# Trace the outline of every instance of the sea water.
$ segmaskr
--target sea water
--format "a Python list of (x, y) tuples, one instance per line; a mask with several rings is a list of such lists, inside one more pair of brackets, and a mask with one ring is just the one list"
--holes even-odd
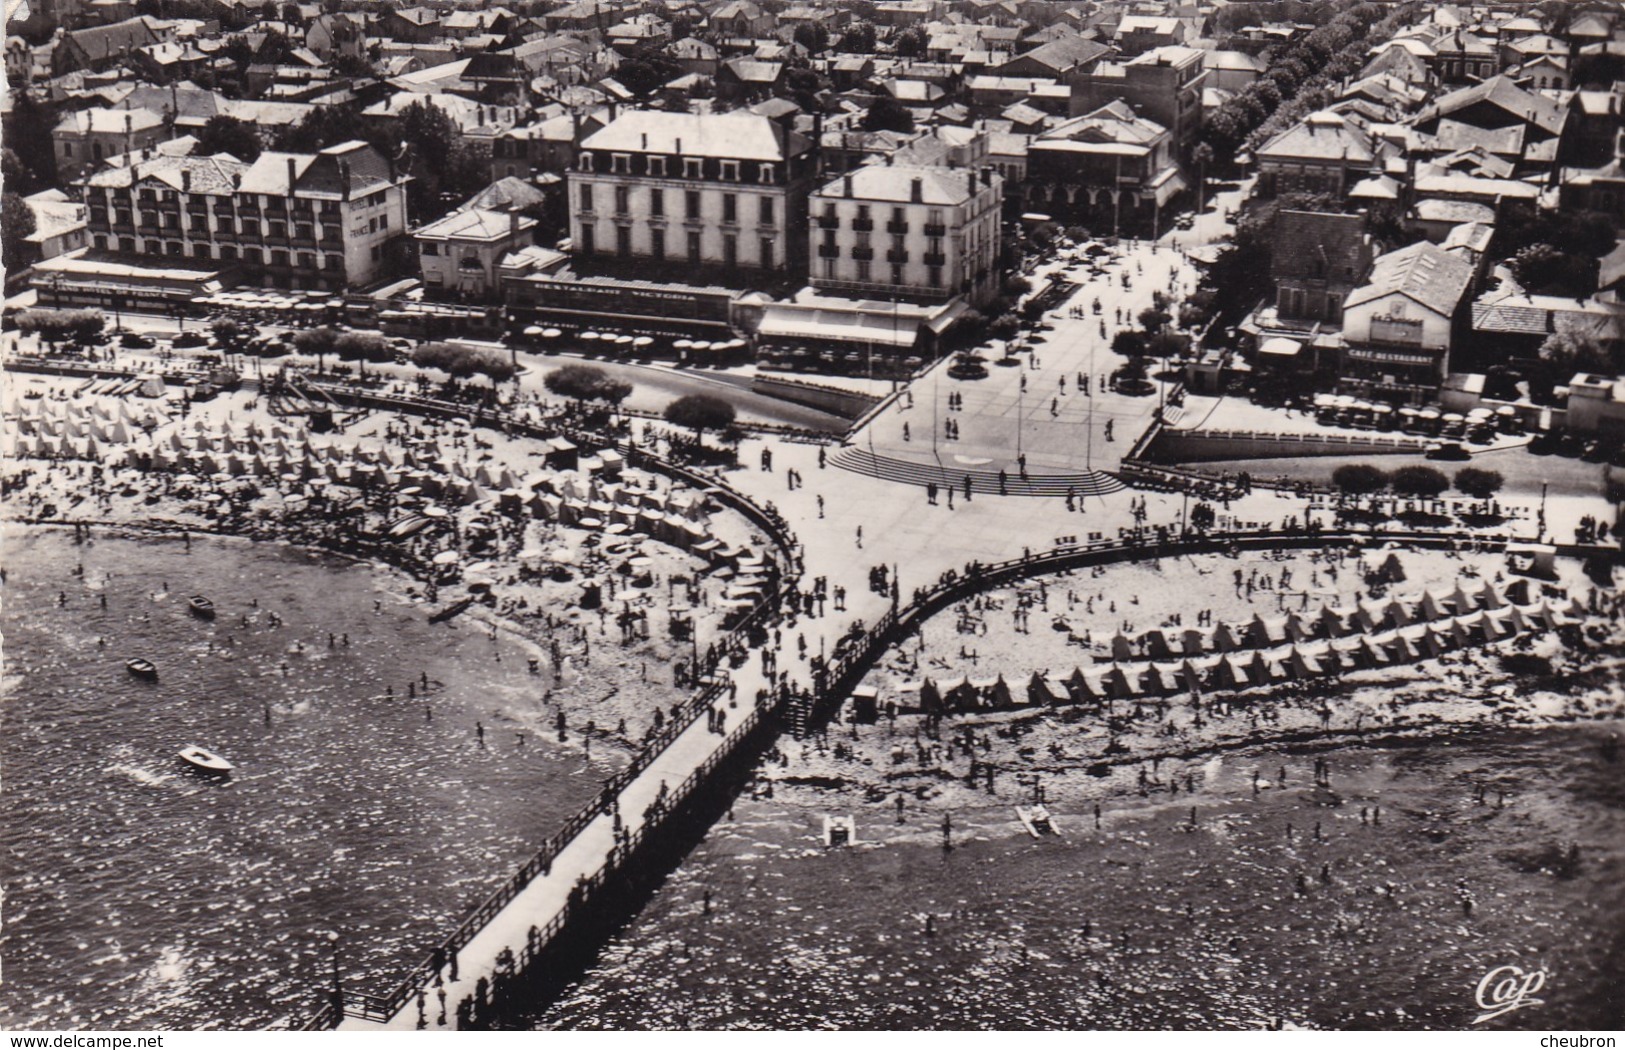
[[(467, 616), (437, 626), (399, 593), (403, 582), (364, 565), (287, 546), (207, 538), (97, 536), (78, 544), (69, 531), (9, 528), (5, 542), (3, 764), (0, 823), (5, 899), (0, 1023), (6, 1027), (251, 1028), (288, 1023), (315, 1010), (337, 971), (346, 986), (383, 992), (594, 793), (619, 759), (585, 762), (580, 752), (545, 739), (551, 719), (525, 649)], [(216, 783), (187, 773), (175, 753), (192, 742), (217, 751), (237, 765), (230, 780)], [(132, 677), (124, 664), (138, 655), (158, 665), (156, 683)], [(187, 611), (192, 593), (211, 597), (218, 615), (210, 622)]]

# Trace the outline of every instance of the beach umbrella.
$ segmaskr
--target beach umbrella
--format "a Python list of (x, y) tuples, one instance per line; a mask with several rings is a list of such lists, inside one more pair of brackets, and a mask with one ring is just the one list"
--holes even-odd
[(543, 338), (550, 339), (557, 339), (563, 334), (559, 328), (549, 327), (543, 330), (541, 334)]
[(600, 334), (594, 331), (586, 331), (580, 333), (578, 337), (581, 341), (592, 342), (600, 340)]

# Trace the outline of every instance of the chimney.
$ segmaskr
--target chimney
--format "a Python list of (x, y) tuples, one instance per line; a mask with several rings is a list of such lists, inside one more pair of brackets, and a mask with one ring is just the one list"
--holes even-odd
[(182, 177), (182, 191), (190, 194), (192, 185), (192, 171), (188, 168), (183, 168), (181, 173)]
[(297, 180), (296, 162), (294, 157), (290, 156), (286, 159), (287, 179), (288, 184), (287, 189), (288, 196), (292, 196), (294, 187)]
[(847, 175), (843, 177), (843, 184), (844, 196), (851, 199), (854, 195), (853, 179), (851, 175)]
[(510, 239), (517, 239), (519, 232), (519, 221), (520, 217), (517, 210), (509, 210), (510, 219), (509, 228)]
[(911, 181), (911, 202), (916, 204), (923, 203), (923, 179), (920, 177), (914, 177)]
[(348, 162), (341, 160), (339, 163), (339, 172), (341, 184), (341, 199), (347, 202), (350, 198), (351, 188), (351, 170)]
[(674, 151), (677, 155), (681, 156), (683, 152), (681, 137), (675, 139)]
[(641, 149), (647, 152), (648, 146), (648, 136), (646, 132), (641, 134)]

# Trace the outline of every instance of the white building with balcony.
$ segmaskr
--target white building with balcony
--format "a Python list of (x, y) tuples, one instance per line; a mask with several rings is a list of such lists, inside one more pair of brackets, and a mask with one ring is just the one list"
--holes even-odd
[(811, 284), (818, 292), (935, 302), (961, 296), (974, 305), (981, 305), (998, 293), (997, 263), (1003, 178), (988, 167), (979, 171), (959, 168), (870, 165), (844, 174), (815, 193), (809, 207)]
[(572, 251), (578, 264), (634, 263), (638, 271), (727, 284), (800, 274), (806, 260), (807, 198), (817, 164), (811, 140), (767, 118), (746, 112), (706, 115), (630, 110), (582, 141), (575, 168), (567, 174)]

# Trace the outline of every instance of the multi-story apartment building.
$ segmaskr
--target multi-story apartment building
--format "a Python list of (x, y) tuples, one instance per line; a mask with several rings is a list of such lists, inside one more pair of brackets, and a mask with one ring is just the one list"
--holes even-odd
[(1103, 63), (1066, 78), (1072, 89), (1072, 115), (1088, 115), (1114, 99), (1126, 102), (1135, 113), (1168, 129), (1178, 154), (1186, 159), (1200, 137), (1203, 91), (1209, 84), (1204, 61), (1206, 53), (1196, 48), (1168, 46), (1153, 49), (1123, 63)]
[(737, 282), (748, 275), (789, 277), (803, 272), (806, 256), (807, 200), (817, 165), (812, 141), (763, 116), (742, 112), (711, 116), (630, 110), (582, 141), (576, 165), (567, 177), (572, 245), (577, 261), (614, 260), (638, 263), (673, 276), (708, 270), (719, 282)]
[(1068, 223), (1081, 223), (1101, 235), (1134, 232), (1160, 234), (1168, 205), (1187, 188), (1175, 159), (1172, 137), (1164, 127), (1136, 115), (1125, 102), (1115, 101), (1088, 115), (1074, 119), (1034, 138), (1028, 145), (1024, 206)]
[(998, 291), (996, 263), (1004, 179), (990, 169), (876, 166), (861, 167), (832, 181), (814, 194), (811, 203), (811, 285), (821, 291), (909, 299), (942, 300), (962, 295), (974, 305), (982, 305)]
[(354, 140), (311, 154), (265, 152), (250, 166), (223, 154), (216, 157), (132, 155), (128, 166), (106, 168), (78, 182), (88, 211), (92, 246), (98, 251), (140, 256), (155, 262), (208, 261), (211, 267), (238, 270), (246, 279), (277, 287), (332, 290), (369, 283), (386, 268), (386, 243), (407, 231), (405, 187), (409, 177), (396, 172), (391, 161), (369, 144)]

